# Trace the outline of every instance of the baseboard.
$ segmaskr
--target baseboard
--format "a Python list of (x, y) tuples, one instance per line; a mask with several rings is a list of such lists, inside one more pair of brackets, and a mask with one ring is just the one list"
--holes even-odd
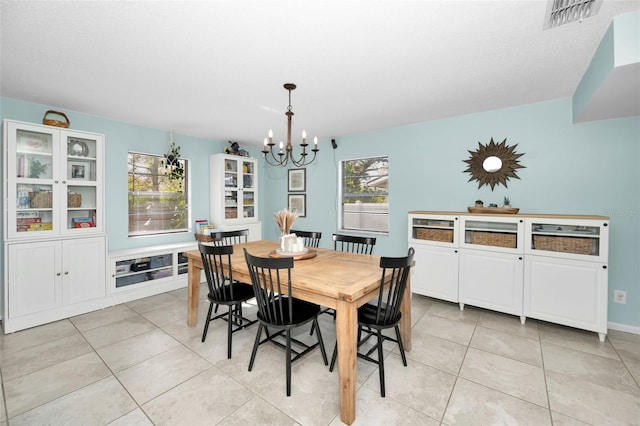
[(608, 329), (613, 330), (619, 331), (640, 335), (640, 327), (623, 324), (609, 322), (608, 325)]

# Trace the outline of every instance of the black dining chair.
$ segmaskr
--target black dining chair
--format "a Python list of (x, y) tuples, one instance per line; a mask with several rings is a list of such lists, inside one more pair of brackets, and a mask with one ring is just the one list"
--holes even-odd
[[(381, 396), (385, 398), (385, 386), (383, 342), (387, 340), (398, 343), (399, 349), (403, 364), (406, 368), (407, 363), (403, 344), (399, 328), (401, 317), (400, 309), (410, 271), (413, 262), (414, 248), (409, 248), (407, 256), (403, 257), (383, 257), (379, 260), (382, 272), (377, 299), (358, 308), (358, 349), (374, 335), (377, 339), (376, 345), (365, 353), (358, 352), (358, 357), (377, 364), (379, 369)], [(382, 334), (382, 330), (395, 328), (396, 339)], [(333, 371), (337, 357), (337, 345), (336, 343), (329, 371)], [(377, 350), (377, 360), (371, 357), (372, 352)], [(363, 333), (367, 335), (362, 337)]]
[(305, 247), (318, 248), (321, 238), (322, 234), (321, 232), (312, 231), (290, 230), (290, 233), (303, 238)]
[[(215, 246), (199, 244), (199, 248), (209, 291), (207, 297), (210, 303), (201, 341), (205, 342), (210, 322), (220, 318), (228, 322), (228, 328), (227, 357), (231, 359), (232, 349), (232, 334), (257, 322), (257, 320), (250, 321), (242, 315), (242, 303), (254, 297), (254, 291), (252, 286), (247, 284), (238, 282), (233, 279), (231, 264), (231, 255), (233, 251), (233, 246)], [(227, 306), (229, 311), (216, 315), (218, 306)], [(216, 313), (212, 313), (215, 304)], [(226, 266), (222, 263), (226, 259)]]
[[(376, 238), (372, 237), (356, 236), (340, 234), (333, 234), (332, 237), (334, 244), (334, 250), (339, 251), (366, 254), (371, 255), (376, 242)], [(322, 308), (321, 313), (327, 314), (333, 316), (335, 320), (335, 310), (330, 308)], [(310, 333), (313, 334), (314, 329), (313, 326)]]
[(211, 237), (213, 240), (213, 245), (221, 245), (223, 246), (244, 243), (248, 242), (249, 230), (244, 228), (243, 230), (229, 231), (223, 231), (211, 232)]
[(375, 237), (356, 236), (340, 234), (333, 234), (334, 250), (341, 251), (365, 254), (372, 254), (376, 241)]
[[(259, 324), (249, 364), (248, 371), (252, 370), (259, 345), (269, 341), (286, 350), (286, 390), (287, 396), (291, 396), (291, 364), (312, 350), (319, 346), (325, 365), (328, 365), (325, 349), (320, 330), (317, 323), (317, 317), (320, 312), (320, 306), (315, 304), (288, 296), (291, 292), (291, 272), (294, 265), (293, 258), (264, 258), (251, 255), (244, 249), (245, 257), (249, 270), (258, 308), (257, 316)], [(291, 331), (310, 322), (317, 328), (317, 343), (309, 345), (291, 336)], [(292, 342), (301, 349), (299, 350), (292, 348)], [(276, 333), (270, 334), (268, 329), (276, 329)], [(266, 335), (265, 339), (261, 340), (263, 329)], [(285, 343), (280, 342), (283, 334)]]

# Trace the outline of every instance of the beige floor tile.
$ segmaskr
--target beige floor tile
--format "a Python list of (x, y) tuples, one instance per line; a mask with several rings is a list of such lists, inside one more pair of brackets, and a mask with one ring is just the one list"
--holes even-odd
[(155, 356), (115, 374), (128, 391), (138, 403), (142, 404), (150, 400), (207, 369), (211, 367), (210, 363), (183, 346), (180, 346)]
[(88, 353), (79, 357), (51, 366), (13, 380), (4, 382), (6, 408), (10, 418), (25, 412), (80, 388), (109, 376), (109, 370), (95, 353)]
[[(408, 364), (405, 368), (399, 355), (393, 354), (385, 359), (385, 382), (386, 396), (406, 405), (435, 419), (441, 419), (443, 415), (456, 379), (456, 375), (447, 373), (420, 363), (408, 360)], [(366, 381), (365, 386), (380, 394), (380, 383), (378, 370)]]
[(123, 304), (91, 312), (74, 317), (69, 320), (82, 332), (123, 320), (137, 315), (135, 311)]
[(597, 333), (587, 331), (559, 325), (547, 323), (541, 324), (539, 326), (541, 342), (546, 343), (552, 343), (561, 346), (581, 351), (614, 359), (620, 359), (609, 341), (600, 342)]
[(548, 408), (548, 404), (543, 369), (532, 365), (473, 348), (469, 348), (462, 366), (459, 376), (466, 379), (496, 390), (538, 405)]
[(626, 367), (635, 379), (637, 383), (640, 383), (640, 339), (634, 340), (630, 338), (622, 339), (614, 338), (610, 341)]
[(640, 397), (589, 382), (551, 371), (546, 371), (546, 378), (551, 411), (552, 410), (593, 425), (640, 425)]
[(456, 383), (443, 419), (443, 423), (450, 426), (463, 425), (516, 425), (523, 426), (527, 425), (538, 426), (551, 425), (551, 419), (549, 410), (539, 406), (464, 379), (460, 377)]
[(489, 311), (483, 311), (478, 321), (478, 325), (487, 328), (517, 335), (523, 337), (539, 340), (538, 324), (536, 320), (527, 317), (525, 324), (522, 324), (519, 317), (511, 315), (500, 314), (500, 313)]
[(327, 425), (339, 413), (338, 376), (337, 370), (331, 373), (322, 361), (319, 351), (315, 351), (292, 364), (291, 396), (286, 397), (286, 381), (284, 351), (280, 351), (280, 361), (275, 365), (270, 366), (278, 372), (272, 383), (271, 388), (263, 390), (260, 394), (261, 397), (297, 422), (303, 425)]
[(143, 405), (144, 410), (155, 424), (190, 425), (204, 424), (202, 419), (206, 419), (206, 424), (216, 424), (241, 407), (255, 395), (251, 391), (214, 367), (211, 367)]
[(63, 320), (8, 334), (0, 334), (0, 358), (10, 354), (24, 350), (28, 348), (37, 346), (63, 338), (78, 334), (77, 329), (67, 320)]
[(4, 397), (3, 386), (0, 386), (0, 421), (5, 421), (6, 419), (5, 399)]
[(589, 426), (589, 424), (557, 412), (551, 411), (552, 418), (554, 426)]
[(640, 344), (640, 334), (633, 334), (625, 332), (609, 329), (607, 336), (612, 342), (621, 341), (632, 343)]
[(141, 316), (136, 315), (105, 325), (91, 329), (83, 333), (88, 342), (96, 349), (110, 345), (144, 333), (152, 330), (156, 328), (153, 324)]
[(406, 353), (408, 360), (413, 360), (450, 373), (457, 375), (464, 359), (467, 350), (467, 346), (463, 345), (428, 334), (423, 328), (417, 326), (412, 329), (412, 350)]
[(546, 372), (554, 371), (571, 377), (632, 394), (640, 395), (640, 388), (621, 361), (605, 357), (567, 348), (549, 343), (543, 343), (542, 348)]
[(82, 355), (94, 351), (80, 334), (75, 334), (68, 337), (65, 337), (17, 352), (2, 357), (2, 363), (0, 367), (3, 376), (3, 380), (8, 381), (16, 378)]
[[(180, 303), (179, 299), (176, 298), (166, 293), (155, 295), (125, 303), (128, 307), (139, 313), (143, 313), (164, 307), (169, 306)], [(186, 305), (184, 305), (185, 311), (186, 309)]]
[(183, 302), (177, 299), (176, 298), (176, 303), (171, 304), (160, 307), (141, 313), (141, 315), (157, 326), (163, 326), (178, 321), (182, 321), (186, 323), (187, 319), (187, 310)]
[(460, 305), (458, 303), (454, 303), (442, 301), (434, 301), (428, 312), (429, 315), (433, 315), (453, 320), (457, 320), (467, 322), (477, 322), (482, 312), (481, 310), (466, 304), (463, 310), (460, 309)]
[(254, 397), (218, 424), (218, 426), (243, 426), (251, 424), (282, 426), (297, 426), (301, 425), (258, 396)]
[(140, 408), (136, 408), (136, 409), (130, 412), (108, 424), (110, 426), (153, 426), (153, 424), (146, 415)]
[(434, 299), (424, 296), (413, 293), (412, 296), (412, 307), (411, 312), (412, 318), (412, 326), (426, 314), (431, 307), (434, 302)]
[[(356, 419), (352, 426), (391, 425), (412, 425), (435, 426), (439, 425), (439, 421), (429, 417), (425, 414), (410, 408), (403, 404), (391, 398), (381, 398), (379, 392), (363, 386), (358, 392), (356, 396)], [(343, 425), (338, 414), (334, 418), (329, 426), (336, 426)]]
[(471, 321), (457, 320), (435, 315), (426, 314), (417, 322), (414, 328), (419, 328), (431, 335), (463, 345), (468, 345), (470, 341), (476, 326), (475, 321)]
[(479, 326), (478, 325), (469, 346), (479, 349), (539, 367), (542, 367), (542, 355), (539, 340), (536, 340), (507, 333)]
[(98, 353), (110, 369), (114, 372), (120, 371), (145, 360), (151, 357), (167, 351), (181, 345), (179, 342), (161, 330), (156, 329), (107, 346), (97, 349)]
[(105, 378), (31, 410), (10, 420), (12, 426), (45, 424), (52, 425), (101, 425), (106, 424), (136, 407), (135, 403), (113, 376)]

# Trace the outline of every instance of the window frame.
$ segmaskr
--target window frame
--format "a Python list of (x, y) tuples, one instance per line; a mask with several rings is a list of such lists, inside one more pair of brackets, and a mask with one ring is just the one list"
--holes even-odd
[[(339, 232), (342, 232), (356, 235), (389, 236), (390, 222), (390, 215), (389, 196), (390, 198), (389, 183), (390, 176), (389, 169), (389, 156), (387, 153), (382, 155), (377, 155), (339, 160), (338, 177), (338, 226)], [(370, 159), (385, 159), (387, 166), (387, 171), (386, 175), (387, 179), (387, 189), (385, 193), (387, 198), (386, 225), (386, 230), (361, 229), (345, 228), (345, 205), (348, 204), (344, 202), (345, 196), (345, 186), (346, 188), (344, 172), (345, 168), (345, 163), (357, 161), (369, 160)]]
[[(129, 177), (132, 173), (129, 167), (131, 155), (138, 155), (154, 157), (161, 161), (164, 161), (164, 155), (160, 154), (127, 150), (127, 195), (128, 199), (127, 204), (127, 234), (128, 238), (150, 237), (157, 236), (164, 236), (183, 233), (192, 233), (192, 215), (191, 172), (191, 160), (187, 158), (181, 157), (179, 161), (183, 161), (183, 166), (185, 171), (183, 183), (186, 218), (184, 224), (186, 226), (176, 229), (165, 229), (147, 232), (131, 231), (130, 221), (132, 217), (129, 205), (129, 198), (133, 192), (129, 190)], [(170, 194), (177, 194), (177, 192), (158, 191), (157, 194), (160, 196)], [(158, 176), (164, 176), (159, 173)], [(152, 194), (153, 190), (148, 192)]]

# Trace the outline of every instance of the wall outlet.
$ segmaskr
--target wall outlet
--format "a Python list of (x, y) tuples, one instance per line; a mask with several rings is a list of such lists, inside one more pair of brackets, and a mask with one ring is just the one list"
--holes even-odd
[(622, 304), (626, 304), (627, 302), (627, 295), (626, 291), (618, 290), (614, 290), (614, 303)]

